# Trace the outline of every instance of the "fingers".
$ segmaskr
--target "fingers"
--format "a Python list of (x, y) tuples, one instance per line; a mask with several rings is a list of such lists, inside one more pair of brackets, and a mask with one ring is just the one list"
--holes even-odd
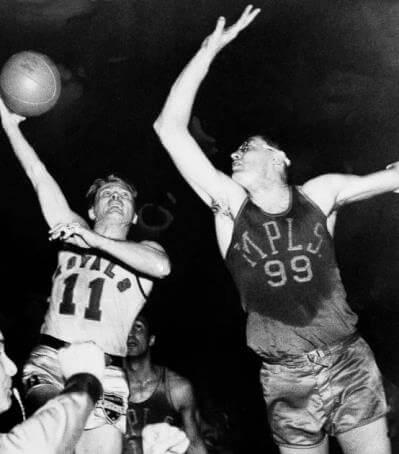
[(218, 18), (217, 23), (215, 29), (213, 33), (214, 36), (220, 36), (223, 34), (226, 22), (226, 19), (222, 16)]
[(232, 32), (233, 34), (237, 34), (242, 30), (246, 28), (255, 18), (259, 13), (261, 11), (259, 7), (254, 9), (252, 5), (248, 5), (244, 10), (239, 19), (229, 28), (229, 32)]
[(5, 104), (2, 98), (0, 96), (0, 113), (3, 118), (7, 116), (10, 118), (12, 118), (16, 124), (18, 124), (26, 119), (26, 117), (16, 114), (10, 111)]
[(75, 223), (70, 223), (72, 224), (58, 224), (51, 229), (49, 231), (49, 240), (52, 241), (57, 239), (66, 240), (72, 236), (76, 234), (79, 227), (79, 224)]

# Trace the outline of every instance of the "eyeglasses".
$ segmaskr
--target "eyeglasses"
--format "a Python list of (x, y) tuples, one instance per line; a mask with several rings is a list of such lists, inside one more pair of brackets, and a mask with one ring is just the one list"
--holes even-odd
[[(237, 152), (244, 154), (248, 151), (255, 148), (258, 145), (255, 145), (253, 141), (249, 140), (242, 143), (237, 150)], [(259, 147), (260, 146), (265, 150), (274, 151), (278, 151), (276, 148), (272, 147), (265, 143), (259, 143)]]

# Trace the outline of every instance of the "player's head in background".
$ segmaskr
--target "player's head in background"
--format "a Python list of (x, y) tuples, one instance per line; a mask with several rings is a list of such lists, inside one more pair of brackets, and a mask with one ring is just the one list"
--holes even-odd
[(142, 358), (150, 355), (150, 349), (155, 343), (156, 338), (154, 333), (151, 328), (151, 324), (150, 323), (147, 315), (142, 310), (136, 318), (133, 324), (128, 337), (127, 346), (127, 356), (131, 358)]

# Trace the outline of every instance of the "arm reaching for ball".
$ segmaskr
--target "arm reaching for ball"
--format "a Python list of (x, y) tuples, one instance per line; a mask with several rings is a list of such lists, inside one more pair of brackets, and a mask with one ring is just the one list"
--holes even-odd
[(33, 148), (28, 142), (22, 133), (19, 125), (25, 118), (9, 111), (0, 97), (0, 108), (1, 122), (4, 130), (7, 135), (14, 152), (35, 190), (45, 219), (50, 228), (62, 223), (70, 223), (77, 222), (83, 225), (87, 225), (85, 220), (72, 211), (60, 187), (42, 162)]

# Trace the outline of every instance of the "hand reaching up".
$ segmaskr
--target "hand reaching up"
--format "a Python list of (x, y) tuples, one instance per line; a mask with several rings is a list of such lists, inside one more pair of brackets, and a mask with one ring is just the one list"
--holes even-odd
[(260, 10), (259, 8), (254, 9), (252, 5), (248, 5), (243, 12), (238, 20), (234, 24), (229, 27), (225, 27), (226, 21), (224, 17), (220, 17), (213, 32), (204, 40), (202, 47), (210, 51), (215, 56), (220, 50), (237, 37), (239, 33), (247, 27), (255, 18), (259, 14)]

